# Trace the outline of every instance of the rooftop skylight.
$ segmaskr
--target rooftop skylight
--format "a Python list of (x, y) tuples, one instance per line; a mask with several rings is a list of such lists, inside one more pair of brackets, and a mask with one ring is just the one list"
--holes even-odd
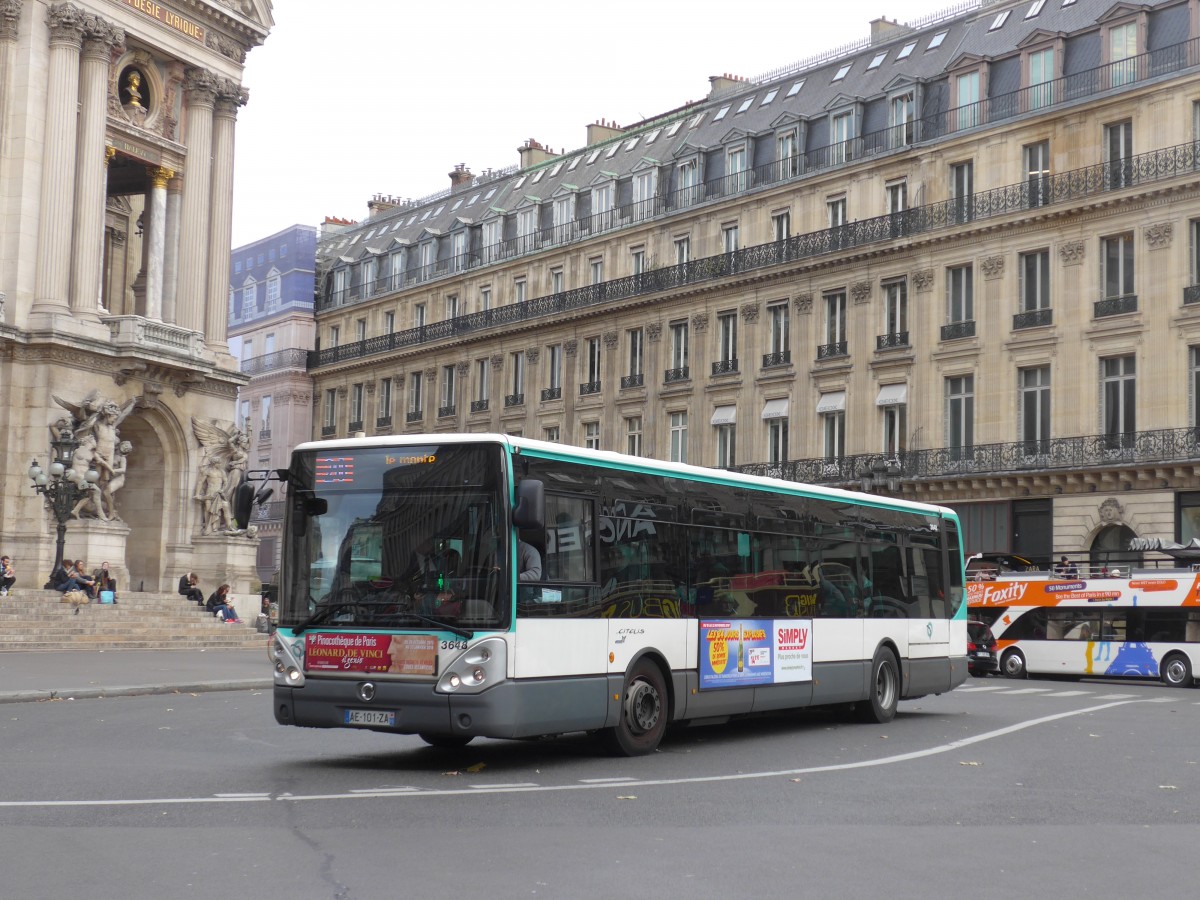
[(789, 98), (797, 94), (803, 86), (806, 80), (802, 79), (793, 84), (786, 95)]
[(722, 120), (728, 112), (731, 106), (726, 105), (719, 110), (715, 115), (713, 119), (714, 122)]
[(897, 55), (897, 60), (905, 59), (912, 53), (916, 46), (916, 41), (904, 45)]
[(777, 94), (778, 92), (778, 88), (773, 88), (765, 95), (760, 105), (763, 106), (770, 104)]
[(737, 114), (743, 113), (753, 104), (754, 97), (749, 97), (744, 100), (737, 110)]
[(887, 52), (886, 51), (879, 53), (875, 56), (867, 67), (868, 71), (879, 67), (887, 56)]
[(941, 46), (949, 31), (943, 31), (934, 35), (931, 39), (927, 47), (927, 51), (935, 49)]

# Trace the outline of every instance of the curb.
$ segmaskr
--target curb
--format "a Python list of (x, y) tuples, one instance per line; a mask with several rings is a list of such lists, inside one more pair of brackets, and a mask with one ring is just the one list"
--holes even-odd
[(66, 689), (0, 692), (0, 704), (62, 700), (100, 699), (108, 697), (124, 697), (135, 696), (268, 689), (273, 686), (273, 679), (248, 679), (229, 681), (211, 681), (165, 685), (140, 685), (105, 687), (89, 687), (77, 689)]

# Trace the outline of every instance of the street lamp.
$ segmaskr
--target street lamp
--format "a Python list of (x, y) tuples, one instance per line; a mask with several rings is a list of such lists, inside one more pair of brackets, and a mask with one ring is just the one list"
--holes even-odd
[(83, 476), (72, 467), (73, 457), (80, 443), (68, 426), (55, 431), (56, 437), (51, 440), (51, 452), (48, 471), (43, 471), (35, 457), (28, 472), (34, 490), (45, 498), (46, 505), (57, 521), (56, 555), (50, 578), (44, 587), (48, 589), (53, 588), (53, 575), (62, 566), (64, 551), (67, 523), (77, 503), (86, 496), (96, 491), (100, 475), (95, 469), (89, 468)]
[(894, 494), (900, 491), (902, 470), (897, 462), (893, 461), (875, 460), (868, 466), (864, 465), (858, 473), (862, 491), (869, 493), (873, 492)]

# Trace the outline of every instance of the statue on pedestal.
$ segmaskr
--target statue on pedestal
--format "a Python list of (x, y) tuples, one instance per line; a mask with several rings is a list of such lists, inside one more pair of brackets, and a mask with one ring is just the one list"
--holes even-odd
[(223, 424), (215, 420), (192, 419), (193, 432), (203, 449), (194, 499), (202, 504), (203, 515), (201, 534), (231, 533), (240, 534), (247, 532), (245, 523), (236, 522), (233, 512), (235, 496), (244, 479), (248, 458), (249, 438), (233, 424)]

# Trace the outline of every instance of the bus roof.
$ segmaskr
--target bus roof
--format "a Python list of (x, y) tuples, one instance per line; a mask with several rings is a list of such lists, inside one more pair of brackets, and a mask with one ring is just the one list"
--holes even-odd
[(381, 448), (431, 444), (464, 444), (493, 443), (507, 447), (513, 452), (530, 452), (545, 456), (591, 463), (608, 468), (642, 471), (699, 481), (835, 500), (842, 500), (862, 505), (907, 511), (957, 520), (956, 512), (943, 506), (780, 479), (618, 453), (495, 433), (420, 433), (304, 442), (296, 447), (295, 451), (327, 451), (357, 448)]

